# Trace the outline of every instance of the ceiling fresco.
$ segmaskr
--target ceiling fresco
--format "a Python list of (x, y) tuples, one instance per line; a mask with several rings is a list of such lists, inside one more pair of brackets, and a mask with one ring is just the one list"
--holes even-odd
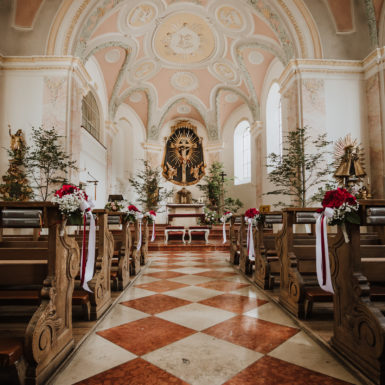
[(295, 49), (283, 24), (279, 22), (279, 17), (266, 1), (242, 1), (242, 7), (239, 0), (174, 1), (149, 0), (141, 2), (104, 0), (99, 2), (91, 9), (78, 34), (75, 54), (83, 59), (96, 61), (104, 79), (110, 107), (110, 120), (112, 120), (122, 102), (133, 109), (144, 125), (149, 140), (156, 140), (162, 125), (175, 118), (194, 119), (207, 127), (209, 140), (219, 140), (222, 126), (232, 112), (243, 105), (248, 107), (254, 120), (259, 120), (259, 107), (263, 80), (270, 65), (275, 58), (285, 65), (294, 54)]

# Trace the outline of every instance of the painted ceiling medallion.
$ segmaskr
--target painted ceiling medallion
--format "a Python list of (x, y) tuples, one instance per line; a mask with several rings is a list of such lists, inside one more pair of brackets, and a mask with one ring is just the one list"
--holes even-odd
[(154, 63), (154, 62), (148, 60), (140, 62), (134, 69), (133, 72), (133, 77), (137, 80), (143, 80), (151, 76), (154, 72), (156, 67)]
[(188, 72), (177, 72), (172, 75), (171, 80), (171, 85), (176, 89), (182, 91), (192, 91), (198, 88), (198, 80), (194, 73)]
[(242, 30), (244, 27), (245, 22), (242, 16), (235, 8), (228, 6), (223, 6), (217, 9), (216, 15), (217, 19), (225, 28), (236, 31)]
[(141, 27), (149, 23), (155, 18), (156, 14), (156, 9), (150, 4), (146, 4), (146, 3), (137, 6), (131, 10), (131, 11), (128, 15), (127, 20), (127, 24), (132, 27), (136, 28)]
[(187, 114), (191, 112), (191, 107), (188, 105), (184, 104), (177, 106), (177, 112), (180, 114)]
[(215, 74), (219, 79), (223, 81), (232, 83), (236, 82), (237, 78), (236, 72), (234, 70), (228, 63), (224, 62), (218, 62), (214, 63), (213, 68)]
[(252, 64), (257, 65), (261, 64), (264, 60), (264, 58), (263, 54), (258, 51), (250, 51), (248, 55), (248, 61)]
[(138, 103), (142, 101), (143, 97), (141, 93), (139, 92), (134, 92), (129, 96), (129, 100), (134, 103)]
[(118, 62), (121, 56), (119, 49), (112, 49), (107, 52), (106, 53), (104, 57), (107, 62), (110, 63), (114, 63)]
[(239, 98), (236, 94), (232, 93), (228, 93), (230, 94), (226, 94), (224, 99), (225, 99), (226, 102), (230, 104), (237, 102), (239, 99)]
[(155, 33), (154, 43), (154, 49), (158, 56), (168, 62), (175, 63), (200, 63), (211, 56), (215, 47), (215, 39), (212, 30), (204, 19), (196, 15), (189, 13), (178, 13), (169, 17), (160, 25)]

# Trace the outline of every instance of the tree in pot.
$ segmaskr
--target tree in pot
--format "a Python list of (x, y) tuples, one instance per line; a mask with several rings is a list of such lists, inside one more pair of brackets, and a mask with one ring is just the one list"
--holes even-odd
[[(314, 139), (308, 134), (309, 128), (306, 126), (289, 132), (283, 142), (283, 148), (282, 155), (273, 153), (270, 153), (267, 157), (268, 162), (267, 167), (271, 167), (272, 171), (267, 176), (269, 181), (277, 187), (275, 190), (267, 192), (266, 195), (280, 195), (292, 197), (293, 202), (290, 204), (280, 201), (275, 205), (284, 207), (290, 206), (305, 207), (310, 204), (320, 202), (326, 190), (334, 189), (334, 185), (330, 182), (333, 174), (333, 162), (327, 160), (331, 153), (328, 149), (331, 142), (326, 140), (326, 134), (319, 135)], [(309, 198), (310, 191), (313, 191), (313, 195)]]
[(230, 197), (226, 197), (227, 192), (226, 185), (233, 179), (225, 177), (224, 166), (222, 162), (213, 162), (206, 175), (202, 179), (202, 183), (197, 185), (200, 190), (202, 191), (207, 203), (207, 206), (212, 210), (216, 211), (220, 218), (224, 210), (235, 212), (240, 208), (243, 207), (243, 203), (238, 198), (234, 199)]
[(134, 189), (138, 197), (136, 200), (141, 206), (144, 211), (148, 211), (152, 210), (156, 212), (160, 204), (172, 195), (172, 191), (168, 191), (163, 187), (161, 187), (162, 176), (160, 170), (152, 167), (147, 160), (142, 160), (143, 164), (143, 170), (137, 172), (135, 177), (128, 179)]
[(53, 192), (52, 190), (57, 188), (66, 183), (70, 170), (77, 170), (76, 161), (70, 160), (70, 156), (65, 152), (60, 141), (63, 137), (58, 134), (55, 128), (48, 129), (32, 127), (32, 139), (33, 143), (32, 147), (28, 147), (25, 161), (28, 174), (33, 183), (32, 187), (37, 191), (37, 195), (42, 201), (46, 201)]

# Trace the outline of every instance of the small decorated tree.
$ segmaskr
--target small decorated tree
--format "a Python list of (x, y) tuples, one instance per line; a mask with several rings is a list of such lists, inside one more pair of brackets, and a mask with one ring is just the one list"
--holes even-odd
[(32, 134), (33, 146), (29, 148), (26, 157), (26, 163), (29, 175), (33, 181), (33, 188), (37, 190), (37, 194), (42, 201), (46, 201), (53, 192), (55, 188), (67, 183), (67, 176), (70, 170), (77, 170), (76, 161), (70, 160), (70, 156), (65, 152), (60, 142), (63, 137), (58, 134), (55, 128), (48, 129), (40, 128), (32, 128)]
[(27, 201), (33, 197), (33, 190), (29, 185), (26, 177), (25, 166), (26, 144), (22, 130), (18, 130), (16, 134), (12, 134), (9, 128), (9, 132), (11, 139), (11, 146), (7, 151), (9, 158), (9, 166), (6, 174), (2, 176), (3, 184), (0, 185), (0, 194), (2, 200), (9, 201)]
[(168, 197), (172, 195), (172, 191), (167, 191), (165, 188), (161, 187), (162, 176), (160, 170), (152, 167), (147, 160), (142, 160), (143, 164), (143, 170), (137, 172), (136, 176), (128, 180), (134, 189), (138, 197), (136, 200), (141, 206), (144, 211), (152, 211), (156, 212), (161, 202), (164, 202)]
[[(305, 126), (304, 128), (298, 128), (294, 131), (289, 132), (283, 143), (283, 155), (273, 153), (269, 154), (267, 167), (272, 167), (272, 171), (268, 175), (268, 180), (278, 188), (267, 193), (267, 195), (280, 195), (292, 197), (294, 202), (291, 204), (301, 207), (305, 207), (312, 203), (320, 202), (326, 189), (332, 189), (331, 178), (333, 174), (332, 168), (333, 162), (328, 160), (329, 153), (328, 148), (331, 142), (326, 140), (326, 134), (319, 135), (313, 140), (308, 133), (309, 128)], [(279, 200), (276, 206), (289, 206), (291, 205)], [(309, 198), (310, 189), (314, 194)]]
[(214, 162), (209, 169), (207, 175), (202, 179), (203, 183), (198, 184), (198, 188), (202, 191), (208, 206), (211, 210), (215, 210), (220, 217), (225, 210), (235, 212), (244, 205), (238, 198), (234, 199), (230, 197), (226, 197), (227, 192), (226, 188), (226, 184), (233, 180), (230, 178), (226, 178), (225, 176), (223, 163), (219, 162)]

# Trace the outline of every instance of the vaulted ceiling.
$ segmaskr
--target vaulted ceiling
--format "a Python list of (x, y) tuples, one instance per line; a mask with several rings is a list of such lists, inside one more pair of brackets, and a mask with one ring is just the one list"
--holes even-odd
[[(316, 10), (321, 2), (335, 28), (335, 34), (348, 34), (355, 30), (354, 0), (294, 0), (290, 1), (276, 0), (147, 0), (139, 2), (135, 0), (81, 0), (74, 2), (63, 1), (55, 19), (65, 6), (74, 26), (68, 20), (66, 29), (74, 32), (65, 39), (63, 53), (78, 56), (85, 63), (91, 61), (98, 67), (103, 79), (105, 92), (108, 100), (109, 115), (106, 119), (113, 120), (120, 106), (125, 105), (132, 109), (141, 121), (147, 133), (147, 139), (156, 139), (163, 124), (176, 118), (189, 118), (201, 122), (207, 129), (210, 140), (219, 139), (221, 127), (236, 109), (244, 105), (248, 107), (254, 120), (260, 119), (260, 104), (266, 75), (274, 61), (280, 61), (284, 67), (292, 57), (322, 58), (325, 48), (321, 46), (320, 23), (316, 24)], [(33, 30), (45, 0), (16, 0), (13, 11), (13, 27), (22, 31)], [(377, 21), (380, 17), (383, 0), (373, 0), (372, 9)], [(55, 29), (54, 24), (50, 29), (50, 36)], [(50, 50), (48, 41), (46, 52)]]

